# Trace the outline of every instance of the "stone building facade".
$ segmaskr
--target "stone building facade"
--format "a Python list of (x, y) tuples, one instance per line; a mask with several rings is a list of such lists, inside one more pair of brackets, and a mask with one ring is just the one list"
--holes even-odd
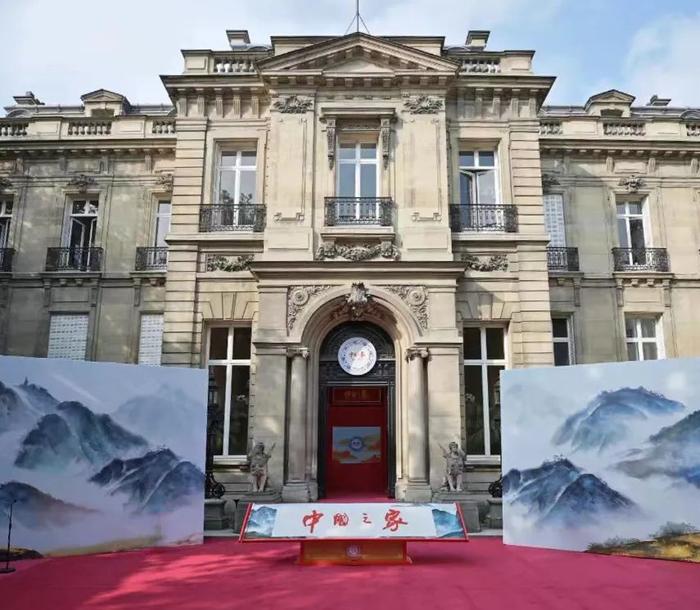
[(470, 31), (463, 46), (446, 47), (442, 36), (377, 37), (359, 33), (336, 37), (274, 36), (270, 45), (251, 45), (246, 31), (228, 31), (228, 51), (185, 50), (183, 73), (161, 77), (173, 106), (132, 105), (124, 96), (104, 89), (88, 93), (77, 106), (48, 106), (29, 93), (15, 98), (0, 126), (0, 351), (13, 355), (65, 357), (210, 369), (209, 402), (217, 475), (234, 499), (248, 488), (242, 465), (253, 442), (275, 445), (270, 462), (270, 484), (286, 500), (307, 500), (323, 495), (376, 492), (416, 501), (429, 499), (444, 483), (443, 447), (456, 440), (467, 451), (467, 491), (478, 499), (500, 472), (500, 372), (503, 368), (698, 355), (700, 328), (693, 319), (700, 302), (700, 113), (655, 97), (645, 106), (616, 89), (592, 96), (584, 106), (544, 106), (554, 78), (533, 73), (533, 51), (488, 51), (488, 31)]

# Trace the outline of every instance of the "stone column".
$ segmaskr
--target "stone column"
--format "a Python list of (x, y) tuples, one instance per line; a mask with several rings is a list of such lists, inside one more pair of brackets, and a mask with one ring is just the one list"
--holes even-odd
[(426, 369), (425, 362), (429, 356), (429, 350), (424, 347), (410, 347), (405, 354), (408, 362), (408, 397), (407, 414), (408, 442), (406, 447), (408, 466), (408, 478), (405, 494), (405, 500), (411, 502), (421, 502), (430, 501), (432, 496), (428, 478), (429, 474), (427, 454), (428, 448), (428, 417), (426, 383)]
[(294, 347), (287, 350), (287, 355), (291, 362), (289, 393), (289, 409), (287, 433), (287, 480), (282, 491), (283, 501), (300, 502), (309, 501), (310, 496), (308, 483), (306, 475), (307, 381), (307, 364), (309, 353), (308, 347)]

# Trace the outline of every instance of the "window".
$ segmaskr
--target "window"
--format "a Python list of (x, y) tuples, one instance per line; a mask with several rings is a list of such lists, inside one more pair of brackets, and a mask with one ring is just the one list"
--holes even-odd
[(465, 327), (463, 331), (465, 402), (465, 411), (467, 431), (467, 453), (471, 456), (500, 456), (501, 451), (500, 382), (500, 371), (506, 368), (504, 333), (503, 327)]
[(565, 366), (575, 363), (571, 318), (565, 317), (552, 318), (554, 362), (555, 366)]
[(47, 354), (48, 358), (64, 358), (78, 360), (85, 360), (87, 347), (88, 321), (88, 314), (52, 314), (50, 320), (49, 338)]
[(256, 196), (256, 152), (253, 148), (249, 150), (225, 151), (221, 153), (218, 171), (217, 204), (249, 204), (254, 203)]
[(647, 245), (647, 236), (648, 232), (646, 229), (647, 221), (644, 212), (644, 207), (643, 202), (626, 201), (617, 203), (617, 224), (619, 244), (621, 248), (629, 248), (630, 250), (627, 254), (627, 264), (632, 265), (646, 264), (646, 254), (645, 249)]
[(549, 246), (554, 247), (566, 247), (565, 223), (563, 205), (563, 196), (560, 194), (548, 194), (543, 197), (544, 210), (545, 229), (550, 238)]
[(161, 359), (163, 328), (163, 314), (141, 314), (141, 320), (139, 337), (138, 360), (138, 364), (147, 365), (153, 365), (157, 366), (161, 364)]
[(660, 319), (652, 317), (631, 317), (625, 316), (626, 343), (628, 360), (632, 361), (655, 360), (663, 357), (663, 346), (660, 337)]
[(154, 247), (167, 247), (165, 240), (165, 236), (168, 232), (170, 227), (171, 211), (171, 205), (169, 201), (159, 201), (157, 209), (154, 236)]
[[(378, 218), (380, 211), (377, 199), (379, 173), (378, 175), (377, 142), (358, 142), (341, 142), (339, 146), (337, 177), (337, 194), (339, 198), (349, 198), (350, 201), (339, 201), (337, 211), (339, 223), (368, 218)], [(358, 198), (364, 198), (365, 200), (354, 200)]]
[(494, 205), (498, 202), (497, 193), (496, 156), (495, 151), (463, 151), (459, 152), (460, 201), (461, 205), (472, 205), (479, 204)]
[(246, 455), (248, 447), (248, 417), (251, 352), (251, 328), (242, 326), (212, 326), (208, 332), (209, 406), (210, 418), (209, 425), (214, 427), (216, 434), (214, 444), (214, 454), (219, 456)]
[(90, 248), (94, 246), (98, 211), (98, 201), (94, 200), (74, 200), (71, 205), (71, 209), (68, 227), (67, 244), (71, 249), (86, 248)]
[(0, 199), (0, 248), (4, 248), (8, 247), (9, 241), (9, 237), (13, 207), (13, 199), (9, 198), (4, 199)]

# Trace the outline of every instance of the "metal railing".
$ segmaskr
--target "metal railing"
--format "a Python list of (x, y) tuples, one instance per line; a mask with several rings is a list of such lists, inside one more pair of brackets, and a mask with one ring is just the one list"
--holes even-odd
[(482, 204), (472, 205), (450, 204), (449, 211), (450, 228), (455, 232), (466, 232), (470, 231), (479, 232), (517, 232), (518, 226), (516, 205), (488, 205)]
[(562, 271), (579, 271), (579, 262), (578, 249), (573, 247), (547, 247), (547, 264), (549, 270)]
[(393, 200), (389, 197), (326, 197), (325, 202), (325, 226), (332, 226), (363, 225), (391, 226), (393, 222)]
[(4, 272), (8, 273), (12, 271), (12, 267), (13, 259), (15, 252), (14, 248), (0, 248), (0, 272)]
[(200, 210), (199, 227), (201, 232), (238, 231), (244, 231), (263, 232), (265, 225), (266, 207), (261, 204), (226, 204), (222, 205), (203, 205)]
[(102, 266), (103, 249), (98, 247), (55, 247), (47, 249), (46, 268), (47, 271), (100, 271)]
[(166, 271), (167, 263), (167, 247), (137, 247), (136, 251), (135, 266), (135, 271), (159, 270)]
[(669, 260), (666, 248), (618, 248), (612, 248), (613, 259), (615, 271), (644, 271), (669, 272)]

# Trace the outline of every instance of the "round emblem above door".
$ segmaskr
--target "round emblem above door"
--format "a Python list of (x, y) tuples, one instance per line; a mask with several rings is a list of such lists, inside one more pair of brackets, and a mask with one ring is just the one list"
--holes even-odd
[(338, 361), (342, 369), (349, 374), (356, 376), (363, 375), (370, 371), (376, 363), (377, 357), (375, 346), (367, 339), (360, 337), (353, 337), (343, 342), (338, 351)]

